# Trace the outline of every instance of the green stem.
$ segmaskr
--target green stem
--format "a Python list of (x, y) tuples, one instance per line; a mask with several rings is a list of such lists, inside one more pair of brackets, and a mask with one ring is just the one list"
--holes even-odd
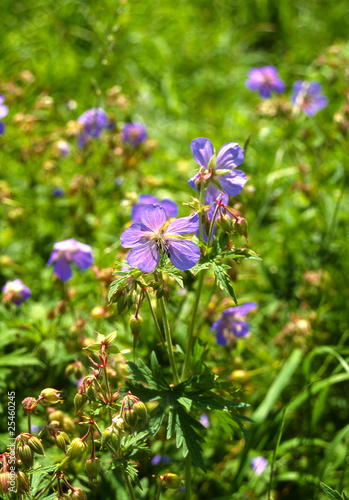
[(189, 452), (188, 454), (185, 463), (185, 500), (191, 500), (191, 460)]
[(129, 477), (126, 472), (122, 469), (124, 477), (128, 490), (131, 500), (136, 500), (136, 498), (132, 485), (131, 481)]
[(197, 314), (203, 283), (206, 270), (202, 270), (200, 275), (193, 311), (191, 320), (187, 335), (186, 346), (186, 354), (185, 361), (183, 369), (182, 379), (188, 378), (190, 370), (190, 366), (189, 368), (193, 341), (193, 336)]
[(161, 330), (160, 326), (156, 317), (155, 312), (151, 303), (151, 298), (149, 293), (147, 289), (146, 292), (145, 291), (148, 300), (151, 313), (155, 324), (159, 334), (162, 342), (165, 343), (165, 339)]
[[(165, 333), (166, 342), (169, 359), (174, 379), (176, 385), (180, 383), (180, 382), (175, 362), (173, 348), (171, 335), (170, 328), (165, 302), (162, 296), (159, 301), (163, 322)], [(155, 278), (159, 283), (159, 278), (155, 273)]]

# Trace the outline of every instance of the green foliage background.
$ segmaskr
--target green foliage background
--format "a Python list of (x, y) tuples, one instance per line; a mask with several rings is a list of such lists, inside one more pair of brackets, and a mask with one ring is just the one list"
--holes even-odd
[[(268, 476), (257, 481), (250, 471), (250, 458), (264, 454), (277, 469), (271, 487), (287, 498), (322, 499), (321, 479), (340, 491), (349, 487), (345, 474), (348, 464), (348, 285), (347, 190), (348, 128), (339, 123), (338, 113), (348, 121), (349, 10), (347, 2), (254, 0), (236, 1), (231, 0), (87, 2), (77, 0), (47, 1), (2, 1), (1, 77), (0, 88), (11, 111), (4, 121), (8, 130), (0, 140), (0, 172), (12, 195), (1, 200), (1, 284), (19, 277), (32, 289), (33, 298), (14, 313), (1, 306), (1, 390), (15, 388), (19, 398), (31, 395), (34, 389), (67, 384), (63, 368), (77, 356), (71, 315), (67, 313), (57, 325), (45, 317), (61, 297), (60, 284), (52, 282), (52, 269), (45, 267), (54, 242), (73, 237), (92, 245), (97, 266), (109, 268), (120, 251), (119, 236), (129, 218), (130, 208), (121, 202), (132, 193), (170, 197), (180, 203), (180, 216), (188, 213), (183, 205), (193, 194), (186, 181), (197, 171), (188, 145), (195, 137), (209, 137), (217, 149), (226, 142), (238, 142), (242, 147), (250, 137), (244, 168), (250, 182), (236, 201), (244, 204), (252, 247), (263, 259), (263, 263), (252, 261), (238, 266), (235, 288), (240, 304), (253, 299), (258, 305), (258, 312), (251, 321), (251, 336), (232, 350), (215, 347), (209, 328), (220, 311), (233, 304), (218, 293), (212, 298), (200, 332), (213, 348), (210, 366), (229, 375), (244, 370), (242, 381), (252, 420), (250, 445), (237, 453), (235, 440), (225, 440), (225, 429), (213, 415), (207, 437), (208, 476), (197, 474), (198, 499), (267, 498)], [(149, 158), (137, 158), (137, 168), (126, 168), (107, 142), (94, 142), (86, 155), (79, 154), (72, 139), (73, 154), (55, 167), (53, 175), (44, 165), (51, 159), (51, 143), (65, 134), (66, 124), (87, 109), (100, 105), (115, 118), (116, 126), (130, 120), (146, 123), (149, 136), (159, 145)], [(330, 103), (312, 119), (301, 115), (293, 119), (281, 113), (271, 116), (261, 110), (259, 96), (244, 87), (250, 67), (275, 64), (287, 87), (284, 103), (289, 101), (293, 82), (300, 79), (319, 81)], [(85, 319), (102, 298), (91, 271), (72, 276), (79, 312)], [(83, 195), (52, 199), (52, 187), (62, 185), (66, 190), (75, 174), (98, 179)], [(180, 344), (182, 327), (191, 308), (190, 277), (186, 277), (190, 303), (183, 311), (180, 297), (174, 296), (170, 311)], [(151, 325), (145, 327), (139, 353), (145, 355), (155, 346)], [(110, 320), (88, 322), (87, 331), (92, 337), (94, 329), (108, 334), (116, 323)], [(107, 98), (109, 88), (119, 85), (129, 105), (125, 108)], [(18, 126), (17, 113), (31, 114), (37, 120), (29, 132)], [(129, 347), (130, 337), (125, 319), (119, 327), (121, 347)], [(52, 96), (52, 106), (36, 107), (39, 96)], [(34, 74), (33, 82), (21, 76), (24, 69)], [(123, 177), (122, 188), (115, 187), (115, 177)], [(69, 100), (77, 101), (77, 109), (67, 107)], [(7, 215), (15, 208), (19, 217)]]

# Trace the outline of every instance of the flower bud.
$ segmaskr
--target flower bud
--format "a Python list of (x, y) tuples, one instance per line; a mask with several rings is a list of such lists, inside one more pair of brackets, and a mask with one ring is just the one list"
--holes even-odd
[(220, 217), (217, 218), (217, 225), (224, 231), (228, 233), (230, 233), (231, 232), (233, 228), (232, 225), (232, 221), (231, 217), (227, 214), (225, 214)]
[(71, 443), (67, 451), (67, 456), (68, 456), (72, 459), (78, 458), (82, 456), (85, 451), (87, 447), (86, 443), (79, 438), (75, 438)]
[(147, 411), (146, 407), (144, 403), (140, 401), (139, 401), (135, 403), (134, 402), (133, 409), (138, 417), (143, 420), (146, 420), (147, 418)]
[(65, 452), (66, 450), (66, 446), (70, 444), (70, 440), (68, 436), (65, 432), (60, 432), (56, 437), (56, 443), (58, 447), (59, 448)]
[(117, 331), (114, 331), (109, 334), (104, 338), (102, 343), (107, 347), (111, 345), (114, 341), (117, 335)]
[(181, 485), (181, 481), (178, 475), (171, 473), (167, 473), (159, 478), (165, 482), (165, 487), (168, 488), (172, 489), (176, 489)]
[(248, 238), (247, 227), (247, 220), (241, 217), (237, 217), (234, 223), (234, 227), (240, 235), (246, 237), (244, 238)]
[(22, 407), (25, 414), (28, 412), (35, 410), (38, 404), (38, 402), (35, 398), (31, 397), (26, 397), (22, 402)]
[(96, 477), (100, 471), (101, 470), (101, 466), (100, 459), (96, 457), (90, 457), (86, 460), (85, 464), (86, 470), (88, 474), (89, 477)]
[(22, 471), (18, 471), (16, 474), (17, 483), (18, 485), (17, 489), (17, 493), (20, 493), (29, 492), (29, 483), (27, 475), (23, 472)]
[(70, 499), (79, 500), (87, 500), (87, 495), (84, 490), (83, 490), (80, 488), (74, 488), (74, 490), (69, 492), (69, 497)]
[(78, 393), (75, 395), (74, 402), (76, 412), (80, 412), (79, 411), (84, 405), (88, 399), (86, 395), (87, 394)]
[(124, 418), (126, 423), (132, 428), (136, 426), (138, 419), (138, 417), (136, 413), (133, 409), (126, 409), (124, 412)]
[(29, 438), (28, 443), (29, 447), (35, 452), (33, 453), (39, 454), (45, 456), (43, 446), (41, 442), (37, 437), (33, 436)]
[(29, 446), (25, 444), (19, 446), (17, 452), (18, 457), (26, 468), (30, 468), (32, 464), (33, 460), (33, 452)]
[(51, 405), (52, 404), (56, 404), (60, 402), (62, 402), (62, 400), (60, 397), (60, 393), (63, 391), (58, 391), (52, 388), (45, 388), (40, 394), (39, 399), (41, 403), (45, 406)]
[(138, 316), (134, 315), (130, 317), (130, 325), (131, 331), (133, 335), (139, 335), (140, 332), (143, 324), (143, 320), (141, 316), (139, 314)]
[(10, 473), (5, 472), (1, 472), (3, 473), (0, 473), (0, 493), (2, 493), (7, 494), (9, 490), (10, 485), (11, 477)]
[(65, 416), (62, 423), (62, 430), (70, 434), (73, 434), (75, 429), (75, 425), (73, 421), (70, 417), (66, 416)]
[(117, 432), (113, 431), (111, 435), (111, 444), (114, 449), (118, 449), (120, 442), (119, 434)]
[(58, 410), (54, 410), (49, 414), (50, 420), (50, 422), (55, 421), (57, 421), (59, 425), (62, 425), (64, 417), (64, 413), (62, 411)]
[(80, 361), (76, 361), (75, 363), (68, 364), (65, 370), (65, 374), (68, 376), (73, 376), (77, 378), (75, 379), (79, 379), (84, 376), (85, 372), (85, 369), (83, 365)]
[(104, 308), (100, 306), (97, 306), (92, 309), (91, 314), (92, 318), (96, 319), (100, 319), (104, 317), (106, 313), (106, 312)]
[(113, 430), (112, 426), (109, 426), (103, 431), (102, 436), (102, 440), (101, 442), (102, 448), (110, 441)]

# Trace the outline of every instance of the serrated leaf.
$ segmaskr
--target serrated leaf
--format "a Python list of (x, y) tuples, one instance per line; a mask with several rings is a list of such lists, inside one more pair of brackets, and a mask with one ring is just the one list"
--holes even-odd
[(224, 291), (234, 300), (235, 304), (237, 304), (237, 298), (229, 276), (222, 265), (217, 263), (218, 262), (214, 262), (213, 265), (213, 269), (216, 279), (217, 285)]
[(247, 248), (235, 248), (231, 250), (223, 253), (221, 257), (228, 257), (234, 259), (249, 259), (261, 261), (263, 260), (260, 256), (253, 251)]

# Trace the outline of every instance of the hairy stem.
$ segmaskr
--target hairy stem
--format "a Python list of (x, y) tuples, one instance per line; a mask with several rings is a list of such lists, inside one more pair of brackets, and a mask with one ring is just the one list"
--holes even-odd
[[(170, 364), (172, 370), (174, 381), (176, 385), (180, 382), (175, 362), (173, 348), (171, 335), (169, 322), (164, 298), (162, 296), (159, 301), (164, 328), (167, 348)], [(156, 280), (159, 282), (159, 278), (155, 273)]]
[(162, 342), (165, 343), (165, 339), (163, 335), (163, 333), (161, 329), (155, 314), (155, 312), (151, 303), (151, 298), (149, 293), (147, 289), (146, 292), (145, 291), (148, 300), (151, 313), (155, 324), (160, 337)]
[(191, 460), (189, 452), (188, 454), (185, 463), (185, 500), (191, 500)]
[(122, 469), (123, 471), (124, 478), (126, 483), (131, 500), (136, 500), (136, 498), (132, 485), (130, 478), (126, 472)]

